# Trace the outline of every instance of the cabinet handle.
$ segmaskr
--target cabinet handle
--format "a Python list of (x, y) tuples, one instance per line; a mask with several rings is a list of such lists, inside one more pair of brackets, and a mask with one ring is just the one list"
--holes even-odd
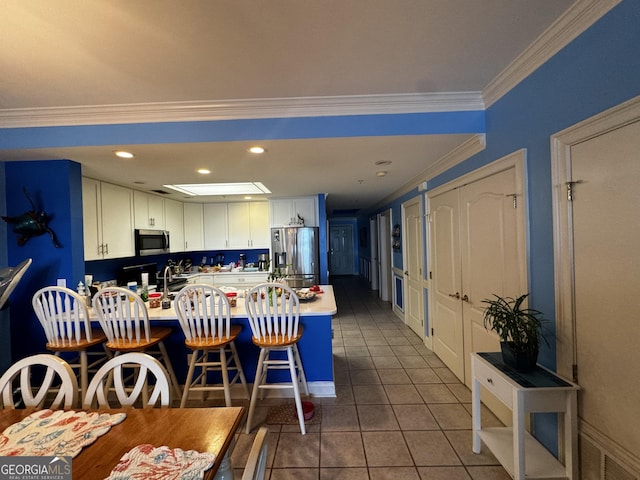
[(494, 382), (493, 382), (492, 378), (488, 377), (490, 378), (487, 378), (487, 383), (491, 384), (492, 386)]
[(109, 251), (108, 244), (109, 243), (105, 244), (105, 248), (107, 250), (103, 253), (108, 254), (109, 254)]

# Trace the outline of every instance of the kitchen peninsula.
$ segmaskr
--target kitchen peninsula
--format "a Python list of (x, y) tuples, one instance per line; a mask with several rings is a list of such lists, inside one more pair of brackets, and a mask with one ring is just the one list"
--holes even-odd
[[(304, 329), (304, 334), (298, 345), (310, 391), (313, 396), (335, 397), (335, 388), (333, 372), (332, 343), (332, 317), (337, 311), (333, 287), (329, 285), (321, 285), (321, 293), (312, 301), (300, 302), (300, 322)], [(179, 381), (183, 382), (186, 376), (188, 351), (184, 346), (184, 336), (180, 327), (172, 302), (171, 307), (165, 310), (160, 307), (147, 309), (151, 324), (166, 326), (168, 324), (173, 327), (174, 333), (166, 344), (175, 371)], [(251, 331), (248, 321), (244, 297), (237, 298), (237, 305), (230, 308), (231, 323), (243, 325), (243, 330), (236, 343), (246, 377), (248, 382), (253, 382), (258, 359), (259, 349), (251, 342)], [(97, 322), (93, 309), (89, 309), (92, 321)]]

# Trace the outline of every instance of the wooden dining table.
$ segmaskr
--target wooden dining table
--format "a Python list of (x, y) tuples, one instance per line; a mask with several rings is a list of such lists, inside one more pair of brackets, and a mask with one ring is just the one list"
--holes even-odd
[[(103, 412), (112, 414), (122, 412), (126, 412), (126, 419), (120, 423), (112, 426), (108, 432), (83, 449), (72, 461), (72, 473), (74, 479), (103, 479), (108, 477), (123, 455), (138, 445), (151, 444), (156, 447), (166, 446), (186, 450), (194, 450), (202, 453), (209, 452), (215, 454), (215, 464), (205, 472), (204, 479), (213, 479), (232, 442), (235, 433), (242, 420), (244, 407), (216, 407), (214, 408), (183, 408), (113, 409), (109, 410), (101, 409), (83, 410), (89, 412)], [(0, 410), (0, 432), (34, 412), (34, 408), (18, 410)]]

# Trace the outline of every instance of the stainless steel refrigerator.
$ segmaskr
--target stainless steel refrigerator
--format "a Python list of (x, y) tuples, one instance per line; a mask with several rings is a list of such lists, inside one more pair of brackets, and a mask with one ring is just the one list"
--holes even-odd
[(318, 227), (281, 227), (271, 229), (271, 248), (273, 267), (281, 269), (286, 275), (287, 283), (294, 288), (308, 287), (319, 283), (319, 238)]

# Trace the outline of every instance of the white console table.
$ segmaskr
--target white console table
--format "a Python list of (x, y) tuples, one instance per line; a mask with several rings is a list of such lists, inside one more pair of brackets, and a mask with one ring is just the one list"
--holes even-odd
[[(531, 373), (520, 373), (502, 363), (501, 352), (471, 353), (472, 387), (473, 442), (473, 453), (480, 453), (482, 441), (515, 480), (535, 479), (578, 479), (577, 438), (577, 385), (559, 377), (552, 372), (539, 366)], [(564, 458), (564, 465), (525, 430), (525, 416), (534, 412), (558, 412), (563, 414)], [(489, 428), (481, 429), (481, 408), (480, 389), (482, 385), (511, 410), (513, 417), (513, 427)]]

